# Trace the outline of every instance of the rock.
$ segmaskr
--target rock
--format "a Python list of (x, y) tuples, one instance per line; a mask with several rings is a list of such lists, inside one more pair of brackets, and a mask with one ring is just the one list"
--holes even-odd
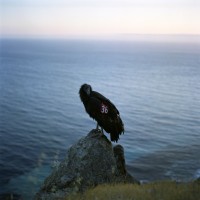
[(116, 183), (120, 182), (129, 183), (138, 183), (126, 170), (125, 163), (123, 146), (117, 145), (113, 148), (111, 142), (107, 139), (105, 135), (101, 134), (99, 130), (93, 129), (87, 136), (82, 138), (68, 150), (66, 157), (60, 164), (58, 167), (56, 167), (49, 177), (46, 178), (43, 185), (40, 190), (35, 197), (36, 200), (45, 199), (51, 200), (56, 199), (64, 199), (67, 195), (79, 192), (83, 192), (87, 189), (94, 186), (105, 183)]

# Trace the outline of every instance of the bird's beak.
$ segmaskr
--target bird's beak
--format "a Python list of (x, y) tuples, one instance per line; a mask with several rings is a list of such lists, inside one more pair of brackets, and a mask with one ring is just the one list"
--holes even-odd
[(90, 88), (87, 88), (86, 91), (87, 95), (90, 95)]

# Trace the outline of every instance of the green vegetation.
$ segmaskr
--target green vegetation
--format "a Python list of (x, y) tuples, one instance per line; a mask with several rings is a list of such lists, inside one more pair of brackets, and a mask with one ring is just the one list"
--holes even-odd
[(87, 191), (83, 194), (79, 194), (70, 196), (65, 200), (200, 200), (200, 183), (196, 181), (197, 182), (183, 183), (178, 183), (170, 181), (164, 181), (162, 182), (157, 182), (146, 184), (141, 185), (133, 184), (127, 184), (105, 185), (100, 185), (94, 188)]

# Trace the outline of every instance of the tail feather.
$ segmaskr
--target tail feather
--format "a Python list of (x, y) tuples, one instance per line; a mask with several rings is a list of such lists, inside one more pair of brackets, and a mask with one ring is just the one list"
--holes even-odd
[(119, 138), (119, 134), (120, 136), (123, 132), (124, 134), (124, 126), (122, 121), (120, 117), (118, 115), (118, 117), (114, 124), (113, 129), (110, 133), (110, 137), (111, 141), (117, 142)]
[(119, 138), (119, 134), (114, 133), (110, 133), (110, 140), (114, 142), (117, 142)]

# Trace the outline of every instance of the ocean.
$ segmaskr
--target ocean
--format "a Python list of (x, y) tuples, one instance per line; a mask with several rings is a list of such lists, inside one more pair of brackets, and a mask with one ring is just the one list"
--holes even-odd
[[(118, 142), (124, 147), (126, 163), (129, 171), (136, 179), (144, 182), (167, 179), (181, 181), (189, 181), (200, 177), (200, 42), (169, 41), (127, 40), (86, 40), (74, 39), (69, 40), (49, 39), (0, 39), (0, 194), (13, 193), (21, 196), (25, 199), (31, 199), (42, 183), (45, 177), (49, 175), (55, 163), (62, 160), (66, 154), (67, 149), (96, 126), (96, 122), (90, 118), (85, 111), (78, 94), (80, 86), (84, 83), (90, 84), (93, 89), (103, 94), (115, 104), (119, 111), (125, 127), (125, 134), (121, 136)], [(105, 134), (109, 139), (109, 134)]]

